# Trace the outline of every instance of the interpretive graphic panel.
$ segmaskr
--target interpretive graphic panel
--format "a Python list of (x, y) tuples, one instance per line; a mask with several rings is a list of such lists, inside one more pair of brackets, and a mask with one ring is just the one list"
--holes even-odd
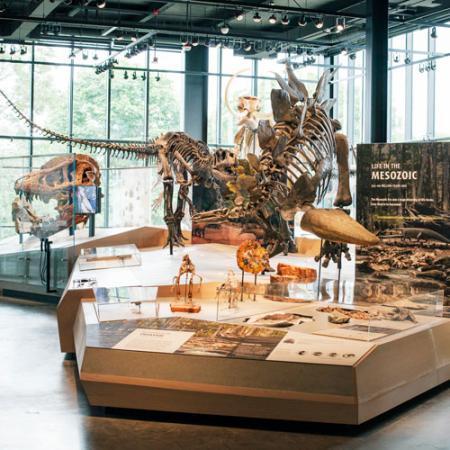
[(357, 192), (357, 213), (358, 221), (381, 238), (381, 245), (359, 249), (357, 255), (357, 275), (364, 278), (379, 277), (381, 272), (385, 278), (402, 277), (414, 283), (420, 282), (421, 286), (427, 285), (427, 289), (441, 289), (445, 287), (446, 272), (450, 264), (450, 143), (435, 142), (431, 143), (367, 144), (358, 145)]
[(116, 349), (124, 350), (143, 351), (154, 352), (173, 353), (191, 337), (194, 333), (190, 332), (166, 330), (159, 330), (138, 328), (113, 347)]

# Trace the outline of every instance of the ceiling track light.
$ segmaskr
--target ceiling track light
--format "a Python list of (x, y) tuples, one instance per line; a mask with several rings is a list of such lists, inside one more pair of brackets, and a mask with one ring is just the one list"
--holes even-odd
[(98, 0), (96, 3), (97, 8), (102, 9), (106, 7), (106, 1), (104, 0)]
[(436, 27), (432, 27), (430, 35), (431, 38), (435, 39), (439, 36), (437, 36), (437, 32)]
[(337, 18), (336, 19), (336, 30), (337, 32), (341, 32), (345, 30), (346, 25), (345, 20), (345, 18), (339, 17)]
[(262, 19), (262, 17), (260, 16), (258, 12), (256, 12), (253, 16), (253, 21), (256, 23), (261, 23)]
[(251, 51), (252, 47), (252, 46), (251, 42), (245, 41), (243, 47), (244, 51), (248, 52)]
[(192, 46), (190, 42), (187, 42), (182, 45), (182, 50), (186, 52), (190, 51), (192, 48)]
[(239, 11), (235, 17), (236, 20), (239, 21), (243, 21), (245, 16), (245, 13), (241, 11), (240, 13)]
[(300, 27), (304, 27), (306, 26), (308, 21), (307, 22), (307, 17), (304, 15), (303, 15), (299, 18), (298, 23), (298, 24)]
[(198, 46), (200, 42), (199, 41), (199, 37), (197, 36), (195, 37), (193, 37), (192, 42), (193, 43), (191, 43), (193, 47), (194, 47)]
[(225, 35), (229, 33), (230, 29), (230, 28), (227, 23), (225, 23), (220, 26), (220, 32)]
[(284, 15), (281, 19), (281, 24), (286, 26), (287, 25), (289, 24), (290, 20), (288, 16), (286, 15)]
[(314, 19), (314, 26), (318, 29), (322, 29), (324, 25), (324, 21), (323, 17), (319, 17)]
[(274, 25), (275, 24), (276, 24), (278, 20), (276, 15), (274, 14), (272, 14), (269, 18), (268, 20), (270, 24)]

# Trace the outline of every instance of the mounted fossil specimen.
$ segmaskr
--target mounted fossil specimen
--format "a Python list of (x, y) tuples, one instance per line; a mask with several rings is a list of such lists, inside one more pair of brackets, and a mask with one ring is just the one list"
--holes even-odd
[[(178, 303), (172, 303), (170, 306), (172, 312), (187, 312), (194, 313), (201, 311), (201, 306), (193, 303), (193, 281), (195, 276), (199, 279), (200, 287), (202, 283), (202, 277), (196, 273), (195, 266), (187, 253), (183, 257), (178, 273), (173, 280), (173, 288), (175, 289)], [(181, 302), (181, 277), (185, 276), (185, 283), (184, 302)]]
[[(62, 143), (68, 143), (93, 152), (107, 152), (114, 157), (142, 159), (158, 163), (164, 189), (163, 195), (164, 207), (164, 218), (168, 231), (166, 246), (170, 245), (171, 254), (173, 246), (183, 246), (184, 238), (181, 231), (181, 222), (184, 216), (184, 211), (187, 205), (192, 215), (193, 206), (188, 194), (191, 186), (200, 185), (214, 189), (219, 203), (221, 203), (221, 187), (232, 178), (230, 174), (235, 163), (236, 158), (233, 152), (226, 149), (217, 149), (214, 153), (210, 152), (206, 144), (193, 138), (182, 132), (168, 132), (155, 139), (143, 144), (130, 143), (128, 144), (73, 138), (42, 127), (29, 120), (9, 99), (1, 89), (0, 95), (4, 97), (17, 116), (31, 128), (49, 138)], [(176, 207), (173, 207), (174, 187), (175, 183), (179, 185)]]
[[(288, 225), (297, 211), (305, 211), (301, 224), (304, 229), (312, 232), (322, 239), (342, 243), (337, 250), (347, 252), (346, 244), (371, 245), (378, 243), (378, 238), (356, 222), (341, 209), (324, 210), (314, 209), (313, 204), (322, 200), (327, 192), (332, 175), (333, 163), (336, 157), (338, 168), (338, 186), (334, 206), (341, 208), (351, 205), (352, 199), (349, 187), (348, 144), (346, 137), (338, 132), (340, 123), (328, 116), (334, 101), (325, 99), (326, 86), (334, 74), (327, 70), (319, 81), (315, 92), (311, 98), (304, 84), (296, 78), (290, 66), (287, 66), (288, 82), (276, 74), (281, 89), (272, 89), (271, 100), (275, 126), (266, 120), (258, 122), (258, 138), (262, 153), (259, 157), (252, 154), (246, 155), (252, 170), (253, 183), (246, 183), (247, 191), (236, 198), (235, 204), (228, 208), (222, 208), (197, 214), (192, 218), (196, 221), (215, 223), (232, 219), (252, 217), (264, 227), (266, 234), (265, 244), (271, 255), (295, 248)], [(327, 258), (335, 258), (335, 247), (327, 246)]]
[[(73, 196), (76, 189), (85, 186), (100, 186), (101, 178), (100, 170), (97, 161), (89, 155), (78, 154), (74, 155), (63, 155), (55, 157), (46, 162), (40, 169), (35, 170), (16, 180), (14, 188), (18, 196), (12, 203), (12, 215), (18, 233), (28, 232), (40, 238), (44, 238), (61, 230), (80, 223), (85, 223), (88, 219), (88, 215), (79, 215), (74, 214)], [(48, 204), (52, 200), (56, 201), (57, 217), (39, 216), (33, 208), (32, 201), (35, 197)]]

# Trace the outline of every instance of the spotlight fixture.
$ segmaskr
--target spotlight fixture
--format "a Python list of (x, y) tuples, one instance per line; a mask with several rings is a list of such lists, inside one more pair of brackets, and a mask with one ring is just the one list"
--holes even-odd
[(419, 67), (419, 72), (422, 73), (423, 73), (425, 69), (424, 68), (423, 64), (420, 64)]
[(110, 79), (113, 79), (114, 77), (114, 72), (112, 69), (110, 72)]
[(0, 47), (0, 54), (5, 54), (5, 48), (3, 44), (1, 44)]
[(195, 47), (199, 45), (199, 37), (197, 36), (198, 37), (194, 37), (192, 40), (192, 46)]
[(269, 18), (268, 20), (270, 24), (276, 24), (278, 19), (277, 20), (277, 16), (274, 14), (272, 14)]
[(348, 50), (347, 48), (343, 48), (341, 51), (341, 55), (343, 56), (347, 56), (348, 54)]
[(244, 12), (241, 11), (240, 13), (239, 11), (235, 17), (236, 20), (238, 21), (242, 21), (244, 18)]
[(350, 55), (349, 53), (349, 59), (354, 60), (356, 59), (356, 55), (355, 53), (351, 53)]
[(258, 14), (260, 13), (256, 12), (253, 17), (253, 21), (256, 23), (261, 23), (262, 19), (262, 17)]
[(158, 62), (158, 57), (155, 55), (157, 54), (155, 54), (152, 60), (153, 65), (154, 64), (157, 64)]
[(187, 43), (183, 44), (182, 49), (184, 52), (188, 52), (189, 51), (192, 49), (192, 44), (191, 46), (190, 42), (185, 42)]
[(297, 55), (301, 55), (303, 54), (303, 50), (302, 48), (298, 46), (296, 49), (296, 51)]
[(407, 66), (408, 65), (411, 63), (411, 59), (409, 55), (407, 54), (404, 60), (404, 62)]
[(345, 18), (339, 17), (337, 18), (336, 19), (336, 31), (338, 32), (343, 32), (346, 26), (345, 22)]
[(397, 54), (395, 54), (393, 58), (393, 62), (395, 63), (399, 63), (400, 59), (399, 55)]
[(287, 25), (289, 24), (290, 20), (288, 16), (286, 15), (284, 15), (281, 19), (281, 24), (286, 26)]
[(160, 77), (159, 72), (155, 77), (155, 81), (158, 82), (159, 82), (161, 78)]
[(27, 47), (24, 45), (23, 44), (20, 48), (20, 55), (25, 55), (27, 52)]
[(142, 75), (141, 74), (141, 79), (144, 81), (146, 81), (146, 74), (144, 71)]
[(136, 71), (133, 71), (132, 75), (132, 79), (135, 80), (137, 80), (137, 75)]
[(6, 12), (7, 9), (6, 4), (4, 1), (1, 1), (0, 4), (0, 14)]
[(305, 15), (303, 15), (299, 18), (298, 23), (298, 25), (301, 27), (305, 27), (307, 24), (307, 19)]
[(181, 43), (183, 46), (189, 43), (189, 39), (188, 36), (184, 36), (186, 37), (182, 37), (181, 42)]
[(97, 8), (101, 9), (105, 8), (106, 4), (106, 1), (104, 0), (98, 0), (96, 4), (97, 6)]
[(318, 29), (322, 29), (324, 25), (324, 22), (323, 17), (319, 17), (314, 20), (314, 26)]
[(13, 44), (10, 48), (10, 55), (14, 55), (16, 53), (16, 49), (14, 45)]
[(77, 56), (76, 55), (73, 49), (72, 49), (70, 54), (69, 57), (71, 59), (73, 59)]
[(136, 42), (138, 40), (138, 36), (139, 35), (135, 34), (131, 36), (131, 40), (132, 42)]
[(432, 27), (430, 35), (431, 38), (435, 39), (439, 36), (437, 36), (437, 32), (436, 27)]
[(129, 78), (127, 70), (126, 72), (125, 70), (123, 78), (126, 80)]
[(244, 51), (248, 52), (251, 51), (252, 47), (252, 46), (251, 42), (245, 41), (243, 47)]
[(97, 61), (99, 58), (97, 53), (96, 51), (93, 57), (93, 60)]
[(82, 52), (82, 58), (83, 60), (87, 60), (89, 55), (87, 50), (83, 49)]
[(225, 35), (229, 33), (230, 29), (230, 28), (227, 23), (225, 23), (220, 26), (220, 32)]

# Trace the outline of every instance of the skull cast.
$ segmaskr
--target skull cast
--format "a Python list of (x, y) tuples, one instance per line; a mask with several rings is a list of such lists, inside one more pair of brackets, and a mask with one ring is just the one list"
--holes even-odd
[[(72, 196), (75, 187), (84, 186), (99, 186), (101, 181), (100, 169), (96, 160), (89, 155), (78, 154), (74, 155), (63, 155), (55, 157), (48, 161), (37, 170), (31, 172), (16, 180), (14, 188), (18, 196), (12, 203), (12, 214), (18, 234), (25, 231), (38, 237), (43, 238), (76, 224), (85, 223), (88, 219), (87, 215), (74, 215)], [(46, 203), (56, 200), (57, 217), (40, 216), (35, 212), (32, 206), (33, 199), (39, 199)]]

